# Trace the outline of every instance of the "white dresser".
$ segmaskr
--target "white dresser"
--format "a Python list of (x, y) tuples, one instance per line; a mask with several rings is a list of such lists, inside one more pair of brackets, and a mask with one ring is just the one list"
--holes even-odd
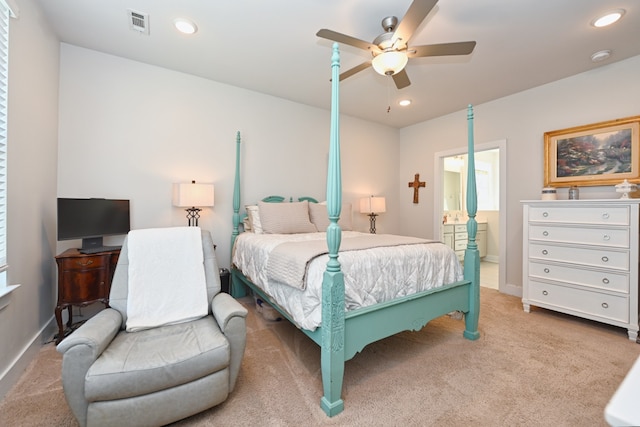
[(639, 328), (638, 277), (639, 251), (639, 209), (640, 199), (590, 200), (523, 201), (523, 308), (528, 313), (532, 305), (618, 326), (628, 329), (629, 339), (636, 340)]

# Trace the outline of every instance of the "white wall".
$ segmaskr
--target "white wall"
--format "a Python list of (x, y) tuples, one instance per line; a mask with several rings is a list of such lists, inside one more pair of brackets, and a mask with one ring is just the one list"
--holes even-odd
[[(215, 183), (215, 208), (201, 212), (200, 226), (212, 231), (220, 266), (229, 267), (236, 131), (241, 131), (242, 203), (252, 203), (267, 195), (278, 194), (286, 197), (311, 196), (324, 200), (329, 136), (329, 112), (185, 74), (104, 54), (62, 43), (61, 56), (58, 186), (58, 197), (86, 197), (125, 198), (131, 200), (133, 228), (186, 225), (185, 211), (171, 206), (171, 183), (194, 181)], [(386, 195), (388, 212), (381, 216), (378, 224), (381, 232), (397, 231), (399, 227), (395, 179), (399, 157), (399, 130), (348, 117), (341, 116), (341, 124), (344, 200), (356, 204), (358, 197), (374, 194)], [(354, 224), (363, 231), (368, 229), (368, 217), (354, 212)], [(58, 251), (78, 245), (78, 241), (58, 243)], [(122, 237), (106, 243), (118, 244)]]
[[(640, 55), (568, 78), (474, 107), (475, 144), (479, 144), (502, 139), (507, 139), (507, 170), (499, 172), (507, 176), (507, 207), (499, 214), (507, 216), (506, 239), (506, 283), (513, 288), (520, 288), (522, 283), (522, 211), (520, 199), (539, 199), (543, 181), (543, 136), (544, 132), (640, 114), (638, 100), (640, 96)], [(421, 203), (413, 206), (409, 193), (402, 197), (400, 227), (402, 233), (413, 233), (419, 236), (432, 237), (434, 219), (432, 204), (434, 200), (433, 177), (434, 153), (466, 145), (467, 137), (466, 110), (402, 129), (400, 133), (401, 145), (399, 176), (399, 191), (407, 192), (406, 186), (416, 172), (428, 184), (421, 192)], [(580, 198), (616, 198), (612, 187), (581, 188)], [(560, 190), (560, 198), (566, 198), (566, 190)]]
[(56, 295), (55, 261), (56, 238), (55, 217), (57, 148), (57, 118), (59, 58), (59, 42), (50, 30), (39, 8), (31, 0), (16, 0), (20, 13), (19, 18), (10, 21), (9, 47), (8, 142), (8, 226), (7, 252), (9, 268), (8, 284), (21, 284), (19, 288), (11, 294), (9, 306), (0, 311), (0, 396), (4, 395), (30, 361), (32, 355), (39, 350), (41, 337), (50, 338), (52, 330), (42, 332), (52, 319)]

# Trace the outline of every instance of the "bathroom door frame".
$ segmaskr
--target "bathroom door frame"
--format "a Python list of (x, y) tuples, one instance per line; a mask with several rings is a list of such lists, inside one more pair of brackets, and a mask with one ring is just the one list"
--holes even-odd
[[(506, 284), (506, 226), (507, 222), (506, 199), (507, 190), (506, 185), (507, 170), (506, 159), (506, 139), (505, 139), (474, 145), (474, 152), (486, 151), (495, 149), (499, 149), (499, 251), (498, 261), (499, 265), (499, 291), (505, 293), (509, 293)], [(443, 190), (444, 158), (459, 155), (469, 154), (467, 146), (434, 153), (434, 213), (433, 236), (441, 236), (442, 231), (442, 212), (444, 211)]]

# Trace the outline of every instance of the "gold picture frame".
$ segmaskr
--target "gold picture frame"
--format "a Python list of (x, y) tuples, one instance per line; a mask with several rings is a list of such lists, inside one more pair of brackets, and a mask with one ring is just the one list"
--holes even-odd
[(619, 119), (548, 132), (544, 133), (544, 187), (597, 186), (615, 185), (626, 179), (631, 183), (640, 183), (640, 116)]

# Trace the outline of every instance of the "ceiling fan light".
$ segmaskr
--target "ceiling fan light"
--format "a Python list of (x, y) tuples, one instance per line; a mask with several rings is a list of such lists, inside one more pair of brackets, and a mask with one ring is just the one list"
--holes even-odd
[(376, 72), (382, 75), (394, 75), (403, 70), (408, 61), (408, 57), (404, 52), (392, 51), (386, 51), (374, 57), (372, 61), (372, 65)]

